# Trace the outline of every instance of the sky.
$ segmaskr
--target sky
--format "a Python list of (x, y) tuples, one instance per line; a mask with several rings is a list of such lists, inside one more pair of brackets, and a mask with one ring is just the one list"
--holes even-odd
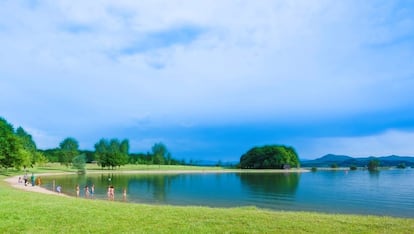
[(328, 0), (264, 0), (260, 1), (238, 0), (215, 1), (153, 0), (82, 1), (74, 0), (0, 0), (0, 115), (16, 127), (21, 126), (32, 135), (39, 149), (56, 148), (65, 137), (74, 137), (79, 143), (81, 149), (92, 149), (101, 138), (129, 139), (131, 152), (149, 152), (154, 143), (163, 142), (176, 159), (236, 161), (251, 147), (272, 144), (293, 146), (301, 159), (312, 159), (331, 153), (356, 157), (393, 155), (414, 155), (414, 2), (409, 0), (332, 1)]

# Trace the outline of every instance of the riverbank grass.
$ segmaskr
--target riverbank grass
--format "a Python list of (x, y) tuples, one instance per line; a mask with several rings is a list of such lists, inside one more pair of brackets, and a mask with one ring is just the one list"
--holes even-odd
[(252, 207), (230, 208), (226, 209), (220, 208), (149, 205), (102, 201), (42, 194), (20, 190), (9, 186), (4, 180), (6, 176), (0, 176), (0, 199), (1, 203), (0, 216), (0, 233), (411, 233), (414, 228), (414, 219), (407, 219), (386, 217), (347, 215), (336, 215), (302, 212), (278, 212), (263, 210)]

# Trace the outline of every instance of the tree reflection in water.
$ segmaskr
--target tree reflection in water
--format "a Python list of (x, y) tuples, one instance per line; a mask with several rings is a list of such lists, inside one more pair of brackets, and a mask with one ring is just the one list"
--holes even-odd
[(238, 175), (240, 178), (242, 185), (248, 187), (248, 189), (254, 192), (259, 192), (275, 194), (294, 194), (298, 186), (300, 178), (300, 173), (269, 173), (263, 172), (265, 173), (239, 173)]

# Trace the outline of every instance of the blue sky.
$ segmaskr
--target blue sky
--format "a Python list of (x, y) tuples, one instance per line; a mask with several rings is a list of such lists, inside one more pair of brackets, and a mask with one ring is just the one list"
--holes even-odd
[(76, 137), (82, 149), (91, 149), (100, 138), (130, 139), (131, 152), (147, 152), (156, 141), (165, 143), (174, 156), (179, 159), (237, 161), (242, 154), (255, 145), (282, 144), (294, 146), (301, 158), (315, 158), (328, 153), (345, 154), (353, 156), (414, 155), (414, 3), (410, 1), (363, 1), (289, 0), (255, 1), (234, 0), (224, 1), (33, 1), (0, 0), (0, 115), (16, 126), (22, 126), (33, 136), (39, 148), (55, 148), (66, 136)]

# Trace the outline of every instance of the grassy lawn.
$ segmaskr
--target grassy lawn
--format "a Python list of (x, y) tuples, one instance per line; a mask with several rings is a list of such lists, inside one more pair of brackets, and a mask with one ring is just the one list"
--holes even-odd
[[(251, 207), (229, 208), (228, 209), (220, 208), (148, 205), (64, 197), (24, 191), (10, 187), (4, 180), (6, 176), (0, 174), (0, 233), (413, 233), (414, 227), (414, 219), (406, 219), (386, 217), (347, 215), (337, 215), (303, 212), (277, 212), (264, 210)], [(56, 171), (37, 167), (36, 172), (47, 172)]]

